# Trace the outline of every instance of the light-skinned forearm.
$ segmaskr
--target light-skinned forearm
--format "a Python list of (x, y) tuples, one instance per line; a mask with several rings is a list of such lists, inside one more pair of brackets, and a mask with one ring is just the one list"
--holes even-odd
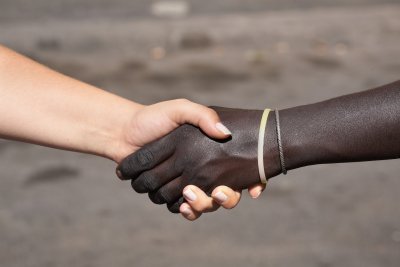
[(0, 137), (33, 143), (51, 147), (94, 154), (113, 159), (114, 149), (119, 146), (115, 142), (119, 140), (126, 125), (141, 105), (135, 103), (92, 86), (63, 75), (52, 70), (6, 48), (0, 46)]

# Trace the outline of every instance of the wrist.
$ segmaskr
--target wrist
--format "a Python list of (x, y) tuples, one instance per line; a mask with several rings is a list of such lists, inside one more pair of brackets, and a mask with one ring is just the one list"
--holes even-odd
[(279, 155), (278, 143), (277, 138), (275, 110), (271, 110), (267, 122), (265, 134), (264, 139), (264, 166), (267, 179), (275, 176), (281, 174), (281, 169)]
[[(88, 143), (92, 144), (93, 149), (92, 153), (109, 159), (119, 163), (124, 158), (135, 150), (127, 139), (128, 132), (133, 118), (135, 117), (137, 112), (141, 110), (144, 106), (122, 98), (120, 98), (119, 101), (107, 106), (107, 112), (102, 119), (101, 123), (96, 127), (92, 134), (88, 133)], [(94, 139), (93, 136), (97, 136)]]
[[(321, 155), (320, 151), (324, 151), (324, 147), (316, 144), (315, 140), (318, 140), (318, 136), (314, 133), (307, 130), (315, 123), (312, 118), (312, 114), (308, 111), (307, 106), (296, 107), (282, 110), (279, 112), (280, 118), (281, 139), (286, 169), (289, 170), (299, 168), (305, 166), (316, 164), (318, 163), (318, 159), (321, 159)], [(275, 129), (276, 157), (280, 169), (279, 149), (277, 145), (276, 127)], [(275, 120), (274, 118), (275, 128), (276, 126)]]

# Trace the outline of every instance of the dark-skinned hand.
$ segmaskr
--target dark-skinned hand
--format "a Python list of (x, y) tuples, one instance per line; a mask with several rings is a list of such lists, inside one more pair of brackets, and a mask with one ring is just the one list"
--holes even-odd
[[(218, 185), (224, 185), (236, 190), (242, 190), (260, 182), (257, 161), (257, 150), (259, 126), (262, 110), (250, 110), (219, 108), (215, 108), (222, 121), (232, 132), (232, 137), (225, 140), (215, 140), (208, 137), (199, 129), (191, 125), (184, 125), (157, 141), (151, 143), (124, 159), (118, 168), (122, 176), (126, 179), (131, 179), (133, 189), (139, 193), (148, 193), (151, 200), (157, 204), (167, 203), (170, 212), (179, 212), (179, 207), (183, 202), (182, 192), (186, 185), (196, 185), (209, 195)], [(265, 153), (264, 161), (267, 167), (267, 176), (270, 177), (277, 174), (279, 170), (278, 161), (274, 158), (276, 153)], [(266, 137), (266, 148), (275, 150), (275, 139)], [(274, 120), (270, 119), (266, 128), (274, 129)], [(272, 148), (268, 143), (274, 143)]]
[[(216, 108), (223, 122), (232, 132), (232, 140), (216, 141), (208, 138), (195, 127), (185, 125), (159, 140), (146, 146), (135, 154), (128, 156), (119, 167), (124, 176), (132, 179), (133, 188), (139, 192), (148, 192), (154, 203), (167, 203), (170, 210), (176, 212), (182, 200), (182, 189), (189, 184), (196, 185), (208, 194), (218, 185), (225, 185), (237, 190), (243, 189), (259, 181), (257, 162), (257, 143), (260, 118), (263, 111)], [(287, 170), (317, 164), (390, 159), (400, 158), (400, 80), (368, 91), (347, 95), (317, 103), (285, 109), (280, 111), (283, 150), (285, 154), (285, 163)], [(264, 154), (264, 164), (267, 177), (272, 177), (280, 173), (280, 165), (277, 144), (275, 115), (272, 111), (266, 127)], [(190, 203), (185, 191), (186, 200)]]

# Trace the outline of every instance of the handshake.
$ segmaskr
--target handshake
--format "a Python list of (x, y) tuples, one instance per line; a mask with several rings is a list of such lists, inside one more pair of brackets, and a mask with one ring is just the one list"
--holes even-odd
[(123, 180), (130, 179), (134, 190), (140, 193), (148, 193), (151, 200), (157, 204), (166, 204), (170, 212), (181, 212), (184, 217), (190, 220), (196, 219), (204, 212), (214, 211), (220, 206), (232, 209), (240, 200), (241, 190), (248, 188), (251, 196), (255, 198), (262, 192), (267, 179), (291, 169), (318, 164), (393, 159), (400, 158), (400, 80), (377, 88), (316, 103), (272, 112), (214, 107), (210, 108), (182, 99), (168, 101), (146, 106), (131, 101), (57, 73), (19, 54), (0, 45), (0, 138), (16, 140), (62, 149), (92, 154), (108, 158), (118, 163), (117, 174)]
[[(198, 112), (194, 121), (182, 121), (177, 119), (177, 123), (188, 122), (193, 124), (183, 124), (160, 138), (145, 144), (139, 149), (122, 160), (117, 168), (117, 176), (123, 180), (131, 180), (132, 188), (139, 193), (147, 193), (151, 201), (156, 204), (166, 204), (169, 210), (174, 213), (181, 212), (186, 219), (192, 220), (196, 219), (204, 212), (214, 211), (220, 206), (227, 208), (233, 208), (239, 202), (242, 190), (248, 188), (253, 198), (258, 197), (265, 186), (261, 184), (258, 163), (258, 149), (260, 122), (263, 114), (263, 110), (250, 110), (215, 107), (210, 108), (204, 107), (186, 100), (172, 100), (180, 102), (174, 107), (181, 107), (184, 114)], [(280, 173), (281, 169), (277, 145), (275, 120), (271, 114), (266, 126), (264, 159), (266, 177), (271, 177)], [(161, 128), (163, 124), (158, 118), (151, 127), (154, 131)], [(222, 122), (216, 122), (215, 127), (210, 122), (219, 118)], [(164, 112), (158, 112), (153, 114), (162, 117)], [(161, 103), (171, 105), (170, 101)]]
[[(257, 150), (258, 132), (262, 111), (219, 108), (210, 108), (182, 99), (173, 100), (145, 106), (58, 73), (28, 58), (0, 45), (0, 138), (15, 140), (61, 149), (97, 155), (113, 160), (119, 164), (117, 174), (122, 179), (131, 179), (133, 189), (140, 193), (148, 193), (153, 202), (159, 204), (166, 203), (170, 211), (182, 213), (187, 219), (194, 220), (203, 212), (215, 210), (221, 205), (228, 209), (234, 207), (240, 199), (240, 190), (248, 187), (252, 196), (257, 197), (263, 188), (259, 183)], [(267, 178), (277, 174), (276, 161), (273, 151), (275, 145), (266, 144), (267, 150), (264, 159), (267, 166)]]

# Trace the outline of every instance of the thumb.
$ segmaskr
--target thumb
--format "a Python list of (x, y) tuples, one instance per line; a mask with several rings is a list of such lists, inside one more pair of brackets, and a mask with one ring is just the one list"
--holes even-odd
[(172, 100), (177, 102), (170, 111), (170, 116), (175, 122), (179, 124), (183, 124), (188, 123), (198, 127), (207, 134), (211, 138), (223, 139), (228, 137), (232, 134), (229, 129), (221, 123), (220, 119), (216, 111), (212, 109), (207, 107), (190, 101), (185, 99)]
[(258, 183), (260, 184), (256, 184), (248, 188), (248, 191), (251, 197), (254, 199), (259, 197), (266, 187), (266, 184), (264, 184)]
[(212, 192), (212, 197), (215, 201), (226, 209), (231, 209), (235, 207), (239, 202), (241, 197), (241, 192), (239, 191), (235, 191), (230, 188), (226, 186), (217, 186)]

